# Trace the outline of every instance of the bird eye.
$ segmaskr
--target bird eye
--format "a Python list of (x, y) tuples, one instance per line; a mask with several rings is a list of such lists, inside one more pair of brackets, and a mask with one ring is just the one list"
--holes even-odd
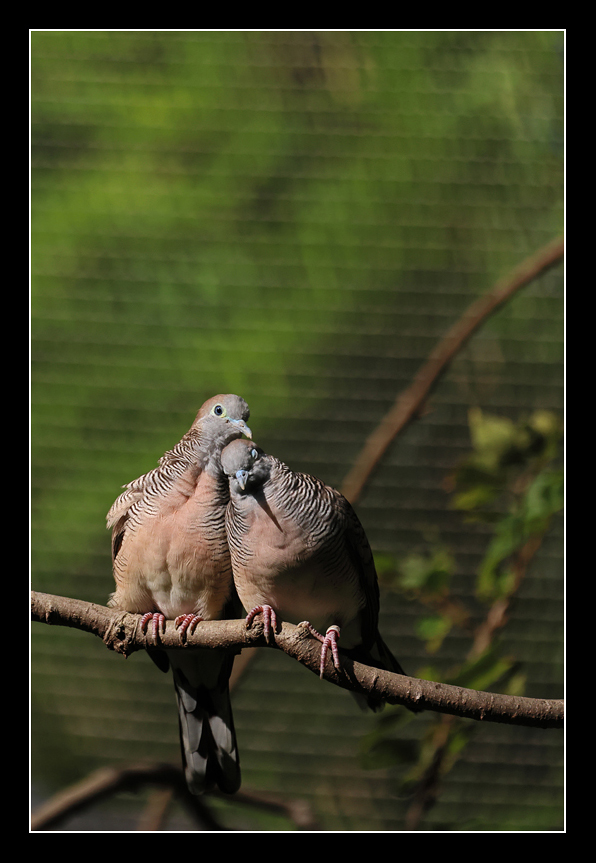
[(212, 413), (217, 416), (222, 416), (225, 414), (225, 410), (223, 406), (218, 404), (213, 408)]

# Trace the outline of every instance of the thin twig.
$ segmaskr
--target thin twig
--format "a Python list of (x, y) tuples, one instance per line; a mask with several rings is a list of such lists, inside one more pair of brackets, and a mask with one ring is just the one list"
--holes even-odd
[(515, 553), (511, 566), (514, 573), (513, 584), (507, 595), (496, 600), (492, 605), (483, 623), (479, 625), (475, 633), (473, 645), (469, 654), (470, 658), (480, 656), (490, 645), (498, 629), (504, 627), (507, 622), (510, 609), (532, 560), (539, 549), (544, 538), (544, 533), (532, 537)]

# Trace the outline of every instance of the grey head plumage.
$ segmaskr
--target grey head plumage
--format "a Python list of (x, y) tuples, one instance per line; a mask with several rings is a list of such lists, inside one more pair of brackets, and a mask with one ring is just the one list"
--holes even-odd
[(134, 529), (144, 513), (154, 514), (159, 506), (159, 502), (190, 465), (195, 465), (197, 471), (206, 470), (217, 473), (221, 470), (219, 459), (221, 449), (231, 441), (244, 435), (251, 438), (253, 434), (247, 424), (250, 413), (247, 403), (239, 396), (232, 394), (220, 394), (206, 401), (199, 410), (189, 430), (175, 446), (160, 458), (158, 466), (142, 476), (124, 485), (125, 491), (119, 496), (110, 509), (106, 517), (108, 528), (113, 527), (113, 555), (115, 563), (124, 528)]
[(266, 458), (263, 450), (251, 441), (236, 440), (227, 445), (222, 452), (221, 459), (222, 470), (229, 477), (231, 490), (236, 493), (243, 493), (252, 488), (260, 487), (271, 475), (271, 460)]

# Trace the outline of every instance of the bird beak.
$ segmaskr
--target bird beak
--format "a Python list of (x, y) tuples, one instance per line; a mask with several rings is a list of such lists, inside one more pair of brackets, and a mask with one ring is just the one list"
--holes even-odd
[(242, 419), (230, 419), (229, 422), (233, 423), (239, 427), (244, 435), (252, 440), (252, 432), (251, 430)]
[(249, 472), (245, 470), (238, 470), (235, 475), (242, 490), (245, 490), (249, 474)]

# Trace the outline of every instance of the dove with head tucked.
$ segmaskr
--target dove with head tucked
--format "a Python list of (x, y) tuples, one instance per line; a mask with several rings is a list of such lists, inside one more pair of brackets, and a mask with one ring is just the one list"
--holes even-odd
[[(341, 635), (341, 647), (353, 660), (401, 674), (403, 670), (382, 639), (378, 629), (379, 587), (372, 552), (364, 530), (351, 505), (343, 495), (313, 476), (291, 470), (288, 466), (249, 441), (237, 439), (222, 451), (221, 462), (230, 484), (230, 502), (227, 509), (226, 526), (236, 590), (246, 611), (248, 625), (257, 613), (263, 612), (266, 635), (276, 626), (277, 616), (291, 623), (308, 622), (310, 630), (322, 642), (321, 675), (330, 650), (336, 668), (340, 666), (338, 644)], [(365, 701), (372, 710), (383, 707), (382, 699), (371, 695)]]

